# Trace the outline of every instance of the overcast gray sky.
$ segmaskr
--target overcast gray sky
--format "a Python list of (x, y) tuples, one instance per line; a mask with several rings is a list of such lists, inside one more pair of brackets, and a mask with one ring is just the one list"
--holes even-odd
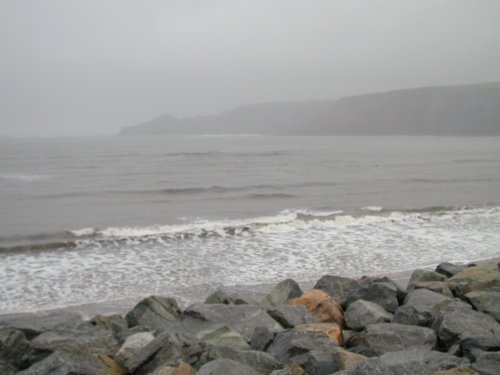
[(165, 113), (181, 116), (214, 113), (236, 105), (264, 101), (334, 98), (352, 94), (421, 86), (500, 81), (500, 0), (140, 0), (0, 0), (0, 134), (19, 135), (87, 135), (116, 133), (121, 126), (133, 125)]

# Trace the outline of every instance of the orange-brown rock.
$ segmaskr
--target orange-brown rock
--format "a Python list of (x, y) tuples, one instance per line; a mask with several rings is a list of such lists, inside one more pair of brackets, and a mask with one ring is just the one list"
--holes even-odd
[(338, 351), (336, 355), (339, 360), (340, 358), (340, 363), (342, 363), (342, 369), (345, 370), (350, 371), (355, 369), (361, 363), (367, 360), (367, 357), (364, 356), (359, 354), (350, 352), (342, 349)]
[(301, 332), (306, 332), (319, 333), (329, 337), (333, 341), (338, 345), (342, 345), (344, 340), (342, 330), (338, 324), (334, 323), (314, 323), (312, 324), (305, 324), (296, 326), (294, 329)]
[(343, 310), (339, 303), (337, 302), (325, 292), (317, 289), (313, 289), (304, 293), (301, 297), (289, 301), (289, 304), (295, 305), (300, 304), (304, 305), (318, 323), (336, 323), (342, 328), (344, 324)]
[(108, 375), (124, 375), (128, 373), (128, 370), (119, 364), (114, 361), (110, 356), (105, 354), (103, 354), (99, 355), (99, 357), (104, 364), (108, 367), (109, 371)]

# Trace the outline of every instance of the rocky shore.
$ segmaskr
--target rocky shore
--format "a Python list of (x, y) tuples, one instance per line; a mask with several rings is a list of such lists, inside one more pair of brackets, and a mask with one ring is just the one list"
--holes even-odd
[(363, 277), (357, 280), (331, 275), (323, 275), (311, 289), (303, 291), (294, 280), (288, 279), (279, 283), (264, 297), (250, 290), (237, 292), (222, 288), (217, 289), (206, 300), (183, 309), (171, 297), (153, 296), (144, 299), (125, 315), (97, 316), (87, 321), (72, 311), (41, 314), (19, 314), (0, 318), (0, 374), (45, 375), (123, 375), (127, 374), (148, 375), (298, 375), (429, 374), (440, 375), (467, 374), (500, 375), (500, 270), (497, 261), (482, 265), (461, 265), (442, 263), (434, 270), (414, 270), (406, 289), (388, 277)]

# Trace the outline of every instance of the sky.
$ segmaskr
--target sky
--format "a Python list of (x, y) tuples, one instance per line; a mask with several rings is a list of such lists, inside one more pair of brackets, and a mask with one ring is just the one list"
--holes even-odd
[(169, 0), (0, 0), (0, 135), (25, 136), (76, 136), (116, 134), (122, 126), (134, 125), (166, 113), (181, 116), (212, 114), (239, 105), (258, 102), (336, 98), (357, 94), (415, 87), (500, 81), (500, 0)]

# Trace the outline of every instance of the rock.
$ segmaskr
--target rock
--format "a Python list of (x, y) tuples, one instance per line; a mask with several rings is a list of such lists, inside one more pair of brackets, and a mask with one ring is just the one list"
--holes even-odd
[(304, 369), (298, 365), (297, 364), (293, 364), (285, 368), (280, 370), (276, 370), (271, 373), (271, 375), (307, 375)]
[(495, 263), (483, 266), (477, 266), (468, 268), (461, 272), (456, 274), (448, 280), (448, 286), (455, 296), (462, 298), (464, 298), (467, 293), (474, 291), (485, 291), (489, 290), (494, 291), (500, 291), (495, 289), (500, 286), (500, 271)]
[(431, 374), (432, 375), (480, 375), (479, 373), (469, 368), (465, 367), (455, 367), (448, 370), (436, 371)]
[(113, 333), (113, 334), (120, 344), (122, 344), (126, 337), (125, 336), (128, 329), (128, 325), (126, 319), (120, 315), (113, 315), (109, 316), (97, 315), (88, 322), (96, 326), (102, 327), (108, 330)]
[(256, 306), (250, 305), (235, 305), (213, 304), (195, 304), (186, 309), (183, 316), (203, 321), (207, 321), (213, 323), (221, 323), (243, 335), (246, 340), (250, 340), (256, 327), (265, 327), (272, 332), (279, 332), (283, 330), (282, 326), (268, 315), (265, 311)]
[(271, 332), (266, 328), (262, 327), (257, 327), (254, 332), (250, 341), (250, 348), (254, 350), (265, 351), (269, 346), (274, 339), (275, 334)]
[(159, 368), (147, 375), (194, 375), (196, 374), (196, 370), (188, 364), (182, 361), (181, 361), (179, 365), (176, 367), (168, 366), (166, 365)]
[(320, 334), (324, 335), (328, 337), (335, 343), (338, 345), (342, 345), (344, 340), (343, 341), (343, 336), (342, 329), (335, 323), (313, 323), (311, 324), (307, 324), (296, 326), (295, 330), (299, 332), (308, 332)]
[(55, 352), (42, 360), (34, 364), (29, 368), (16, 374), (21, 375), (70, 375), (74, 374), (81, 375), (119, 375), (113, 372), (103, 361), (96, 357), (85, 353)]
[(336, 301), (342, 305), (344, 305), (348, 297), (360, 288), (359, 284), (355, 280), (347, 278), (337, 276), (327, 275), (323, 275), (318, 281), (314, 287), (314, 289), (318, 289), (324, 291), (329, 295)]
[(404, 289), (397, 283), (393, 280), (387, 277), (369, 277), (365, 276), (357, 281), (361, 287), (365, 287), (376, 284), (388, 287), (390, 289), (396, 292), (396, 296), (398, 300), (398, 303), (402, 303), (405, 298), (407, 294), (406, 290)]
[(417, 349), (409, 350), (385, 353), (379, 357), (371, 358), (360, 364), (355, 370), (350, 373), (353, 375), (427, 375), (433, 372), (447, 369), (459, 366), (464, 366), (468, 364), (468, 360), (447, 354), (435, 351)]
[(262, 297), (261, 294), (246, 290), (238, 290), (232, 289), (225, 287), (219, 287), (215, 292), (208, 296), (204, 303), (207, 304), (234, 304), (238, 305), (243, 304), (251, 304), (258, 305)]
[(488, 291), (473, 291), (465, 294), (465, 298), (479, 311), (483, 312), (491, 316), (500, 322), (500, 292)]
[(135, 352), (144, 347), (154, 340), (156, 338), (149, 332), (140, 332), (142, 333), (137, 333), (128, 337), (115, 355), (114, 357), (117, 363), (124, 365), (130, 358)]
[(384, 284), (380, 283), (374, 283), (361, 288), (355, 292), (347, 299), (346, 304), (347, 307), (354, 302), (358, 300), (363, 300), (367, 301), (372, 302), (382, 307), (389, 312), (394, 313), (399, 305), (398, 296), (398, 292), (394, 288)]
[(4, 364), (5, 368), (8, 368), (7, 364), (16, 369), (22, 369), (28, 367), (30, 363), (31, 348), (29, 343), (22, 331), (10, 329), (0, 329), (0, 359)]
[(292, 305), (304, 305), (318, 323), (336, 323), (341, 327), (344, 325), (343, 310), (341, 306), (327, 294), (321, 290), (313, 289), (301, 295), (302, 296), (288, 302)]
[(437, 293), (439, 293), (449, 297), (453, 297), (453, 294), (449, 288), (446, 282), (417, 282), (409, 287), (408, 291), (410, 292), (417, 289), (427, 289)]
[(354, 330), (361, 330), (367, 325), (375, 323), (390, 322), (392, 318), (392, 314), (389, 313), (380, 306), (372, 302), (361, 300), (357, 300), (349, 305), (344, 315), (346, 326)]
[(409, 280), (407, 289), (410, 290), (414, 284), (422, 282), (444, 282), (448, 279), (445, 275), (435, 272), (418, 269), (418, 270), (413, 271)]
[(498, 375), (500, 371), (500, 352), (489, 352), (481, 354), (478, 359), (472, 364), (472, 368), (478, 372), (482, 375)]
[(466, 269), (465, 265), (458, 265), (446, 262), (444, 262), (439, 264), (436, 268), (436, 272), (446, 276), (448, 278), (453, 276), (456, 274), (461, 272)]
[(339, 346), (326, 335), (308, 332), (301, 332), (294, 330), (288, 330), (283, 332), (278, 333), (273, 341), (267, 350), (267, 352), (280, 362), (284, 364), (289, 364), (293, 362), (296, 355), (320, 348), (336, 348)]
[(416, 289), (408, 294), (402, 305), (398, 309), (394, 315), (393, 320), (394, 323), (424, 326), (430, 326), (440, 309), (452, 302), (452, 298), (445, 296), (445, 295), (433, 292), (427, 289)]
[(365, 361), (366, 357), (353, 353), (347, 351), (339, 347), (334, 348), (328, 347), (320, 347), (293, 357), (293, 362), (299, 365), (310, 375), (321, 375), (331, 373), (340, 370), (349, 370), (353, 369), (361, 363)]
[(495, 319), (488, 315), (462, 306), (457, 307), (449, 305), (439, 312), (436, 317), (432, 327), (437, 333), (440, 343), (444, 348), (449, 349), (451, 346), (468, 337), (476, 336), (493, 337), (500, 336), (500, 324)]
[(156, 296), (151, 296), (144, 299), (138, 304), (126, 315), (126, 319), (130, 327), (140, 325), (152, 331), (157, 330), (162, 331), (168, 323), (179, 318), (181, 311), (175, 299)]
[(378, 352), (371, 348), (365, 347), (367, 346), (359, 345), (361, 346), (357, 346), (349, 348), (349, 350), (350, 352), (362, 355), (368, 358), (372, 357), (376, 357), (380, 354)]
[(500, 351), (500, 337), (485, 337), (478, 336), (474, 337), (468, 337), (460, 341), (459, 346), (461, 355), (467, 358), (473, 363), (479, 356), (485, 352), (491, 352)]
[(229, 359), (220, 358), (205, 364), (198, 370), (197, 375), (261, 375), (251, 367)]
[(76, 328), (60, 328), (56, 330), (42, 333), (33, 339), (31, 344), (34, 349), (53, 352), (59, 351), (94, 354), (114, 354), (119, 348), (118, 343), (112, 333), (104, 328), (85, 323)]
[(370, 325), (356, 337), (351, 338), (348, 345), (357, 346), (362, 345), (374, 350), (378, 353), (382, 353), (412, 349), (432, 349), (436, 344), (436, 333), (431, 329), (423, 327), (411, 326), (392, 323), (380, 323)]
[(292, 279), (286, 279), (275, 286), (269, 293), (265, 298), (263, 302), (264, 306), (276, 307), (277, 306), (286, 304), (290, 300), (298, 297), (302, 295), (303, 293), (299, 285)]
[(10, 328), (22, 331), (28, 339), (30, 339), (41, 333), (56, 329), (67, 328), (74, 328), (80, 325), (84, 322), (80, 315), (62, 310), (56, 312), (52, 311), (39, 313), (13, 314), (0, 318), (0, 328)]
[(262, 374), (268, 375), (273, 371), (281, 368), (283, 366), (269, 354), (265, 352), (250, 350), (242, 350), (225, 347), (225, 348), (218, 347), (220, 348), (214, 348), (209, 350), (209, 356), (212, 358), (226, 358), (246, 365), (253, 368), (253, 369)]
[(304, 305), (278, 305), (274, 310), (268, 310), (268, 314), (285, 328), (292, 328), (298, 325), (316, 322), (313, 316), (312, 316)]
[(0, 360), (0, 374), (5, 375), (14, 375), (18, 370), (10, 364), (2, 360)]

